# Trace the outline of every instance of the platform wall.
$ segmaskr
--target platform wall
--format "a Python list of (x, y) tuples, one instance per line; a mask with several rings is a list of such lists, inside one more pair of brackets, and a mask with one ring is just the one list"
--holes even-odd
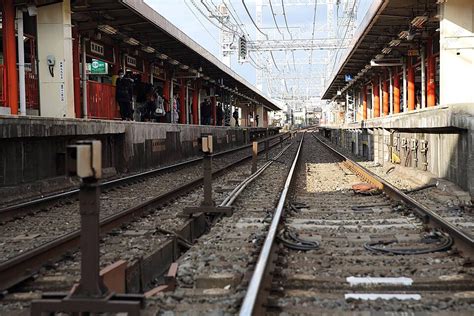
[[(470, 193), (471, 197), (474, 197), (474, 105), (464, 105), (447, 106), (432, 110), (409, 113), (392, 117), (382, 118), (368, 121), (363, 124), (349, 124), (338, 128), (333, 126), (327, 126), (322, 129), (333, 143), (340, 145), (356, 155), (383, 165), (395, 162), (407, 167), (431, 172), (434, 176), (447, 179)], [(367, 150), (363, 149), (365, 145), (369, 146)]]
[(0, 186), (11, 186), (58, 177), (64, 178), (65, 170), (65, 156), (66, 146), (74, 143), (78, 140), (91, 139), (98, 139), (102, 141), (103, 147), (103, 167), (106, 175), (113, 175), (117, 173), (139, 171), (180, 161), (200, 155), (200, 149), (198, 139), (202, 133), (212, 133), (215, 138), (215, 147), (217, 151), (230, 148), (248, 143), (252, 139), (274, 134), (279, 131), (271, 129), (245, 129), (222, 127), (131, 122), (90, 120), (40, 118), (24, 117), (0, 117)]

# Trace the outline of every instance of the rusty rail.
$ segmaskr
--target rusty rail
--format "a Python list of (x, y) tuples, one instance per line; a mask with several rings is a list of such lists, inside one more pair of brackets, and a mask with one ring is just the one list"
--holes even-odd
[[(44, 264), (58, 259), (66, 252), (78, 247), (80, 238), (80, 230), (78, 229), (55, 239), (40, 246), (32, 250), (10, 259), (0, 264), (0, 291), (3, 291), (11, 287), (20, 283), (34, 275)], [(203, 182), (202, 176), (201, 178), (191, 181), (132, 208), (127, 209), (105, 218), (100, 221), (101, 235), (125, 223), (130, 221), (144, 213), (164, 204), (177, 197), (193, 190)], [(229, 168), (236, 166), (252, 158), (250, 154), (213, 172), (213, 177), (219, 176), (229, 170)], [(271, 147), (278, 145), (280, 141), (270, 146)], [(270, 137), (273, 139), (277, 137)]]
[(266, 237), (247, 290), (247, 292), (243, 302), (239, 313), (241, 316), (254, 315), (263, 315), (263, 305), (265, 304), (267, 289), (271, 283), (271, 278), (270, 273), (273, 266), (273, 261), (275, 254), (275, 243), (277, 231), (284, 211), (284, 207), (290, 187), (294, 178), (296, 168), (300, 155), (304, 139), (304, 133), (303, 133), (291, 167), (289, 171), (276, 208)]
[(438, 214), (432, 211), (427, 207), (414, 199), (377, 175), (342, 154), (315, 135), (311, 135), (342, 160), (345, 166), (359, 176), (359, 177), (372, 184), (381, 190), (394, 200), (402, 201), (406, 205), (427, 225), (441, 229), (450, 235), (454, 240), (459, 248), (465, 251), (465, 256), (472, 258), (474, 257), (474, 240), (473, 236), (457, 227), (443, 218)]

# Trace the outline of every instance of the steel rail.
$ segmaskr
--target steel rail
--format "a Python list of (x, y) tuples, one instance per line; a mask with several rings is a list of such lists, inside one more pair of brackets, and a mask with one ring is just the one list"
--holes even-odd
[[(5, 222), (28, 214), (34, 211), (33, 208), (36, 208), (43, 204), (52, 203), (63, 198), (71, 198), (79, 193), (79, 188), (56, 193), (24, 202), (0, 208), (0, 222)], [(194, 158), (185, 161), (170, 165), (165, 166), (131, 175), (111, 180), (105, 181), (100, 185), (102, 189), (106, 189), (115, 186), (138, 180), (145, 177), (152, 176), (162, 173), (168, 172), (177, 168), (191, 165), (202, 161), (202, 158)], [(215, 157), (221, 156), (251, 147), (252, 145), (248, 144), (216, 153), (212, 156)], [(259, 143), (273, 140), (274, 139), (282, 137), (286, 140), (289, 136), (289, 132), (278, 134), (258, 141)]]
[[(4, 291), (18, 284), (34, 275), (44, 264), (56, 260), (66, 252), (77, 247), (80, 240), (80, 229), (70, 232), (40, 246), (8, 260), (4, 262), (0, 263), (0, 291)], [(100, 225), (101, 235), (142, 214), (194, 189), (203, 183), (203, 177), (201, 177), (162, 194), (137, 206), (121, 211), (105, 218), (100, 221)], [(252, 158), (252, 153), (213, 172), (213, 177), (223, 174), (231, 168), (240, 164)], [(268, 147), (270, 148), (279, 145), (280, 141)]]
[(273, 164), (275, 160), (282, 156), (284, 152), (292, 146), (294, 144), (290, 144), (287, 146), (279, 153), (269, 161), (267, 162), (254, 173), (247, 178), (236, 186), (224, 200), (219, 206), (223, 207), (227, 206), (231, 206), (235, 200), (246, 187), (262, 173), (272, 164)]
[(294, 159), (282, 191), (276, 208), (266, 237), (261, 251), (253, 274), (251, 279), (242, 305), (239, 314), (242, 316), (252, 315), (256, 312), (257, 302), (259, 299), (261, 294), (263, 281), (265, 276), (268, 271), (268, 267), (271, 262), (270, 258), (272, 254), (272, 250), (274, 246), (279, 225), (283, 212), (286, 199), (294, 176), (297, 163), (299, 159), (304, 137), (304, 133), (301, 139)]
[(312, 136), (337, 156), (341, 158), (348, 168), (357, 174), (358, 176), (376, 186), (393, 199), (401, 201), (410, 208), (411, 208), (414, 213), (422, 219), (424, 223), (441, 229), (446, 232), (454, 238), (458, 246), (466, 251), (466, 256), (473, 258), (474, 256), (474, 237), (451, 223), (438, 214), (432, 211), (426, 206), (419, 202), (369, 170), (342, 154), (312, 133)]

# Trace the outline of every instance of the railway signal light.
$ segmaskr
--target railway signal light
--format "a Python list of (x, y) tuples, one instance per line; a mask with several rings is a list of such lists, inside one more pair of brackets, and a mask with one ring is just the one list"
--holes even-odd
[(241, 62), (245, 62), (247, 59), (248, 54), (247, 45), (247, 41), (244, 35), (239, 38), (239, 61)]

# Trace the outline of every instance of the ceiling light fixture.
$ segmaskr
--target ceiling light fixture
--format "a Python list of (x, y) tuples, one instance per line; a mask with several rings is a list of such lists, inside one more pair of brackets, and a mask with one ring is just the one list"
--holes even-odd
[(401, 41), (400, 39), (395, 39), (391, 41), (390, 40), (389, 45), (391, 47), (395, 47), (400, 45)]
[(180, 69), (184, 70), (188, 70), (189, 68), (189, 66), (185, 65), (180, 65)]
[(399, 36), (399, 39), (406, 39), (408, 37), (409, 33), (409, 31), (403, 31), (401, 32), (400, 32), (398, 36)]
[(177, 60), (171, 59), (170, 58), (169, 63), (171, 63), (173, 65), (178, 65), (179, 63)]
[(155, 51), (155, 49), (154, 48), (149, 46), (144, 46), (146, 47), (142, 47), (142, 50), (145, 52), (150, 53), (154, 53)]
[(167, 60), (168, 58), (168, 56), (164, 54), (161, 54), (157, 55), (158, 58), (162, 60)]
[(117, 34), (118, 30), (113, 27), (109, 25), (104, 24), (102, 25), (98, 25), (97, 29), (104, 33), (111, 35), (113, 35)]
[(382, 53), (385, 54), (389, 54), (392, 50), (392, 48), (390, 47), (384, 47), (386, 48), (382, 49)]
[(424, 24), (428, 21), (428, 16), (426, 15), (422, 15), (424, 16), (417, 16), (411, 21), (411, 25), (412, 25), (417, 28), (422, 28)]
[(135, 46), (139, 45), (140, 43), (139, 41), (131, 37), (129, 37), (125, 39), (124, 42), (130, 45)]

